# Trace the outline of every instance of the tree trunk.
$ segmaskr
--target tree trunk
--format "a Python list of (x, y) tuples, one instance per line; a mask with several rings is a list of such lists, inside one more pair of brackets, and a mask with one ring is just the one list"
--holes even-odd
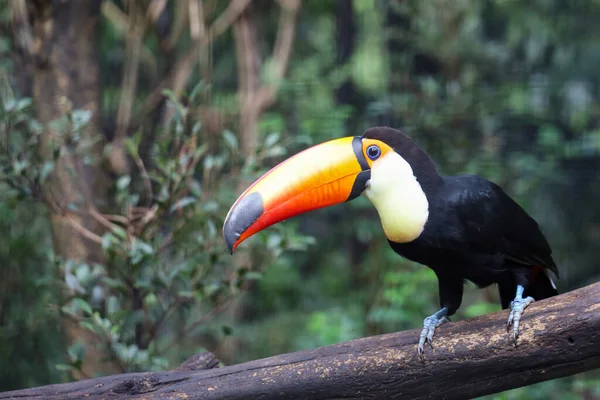
[(245, 159), (254, 156), (258, 145), (258, 131), (257, 127), (260, 111), (258, 104), (258, 95), (260, 80), (260, 70), (262, 63), (262, 58), (259, 51), (256, 15), (254, 7), (250, 4), (233, 26), (236, 48), (238, 71), (240, 114), (239, 137), (239, 145), (241, 153)]
[[(80, 143), (97, 142), (91, 148), (91, 154), (99, 160), (102, 154), (102, 135), (100, 131), (100, 100), (99, 69), (96, 53), (98, 19), (100, 12), (101, 0), (71, 2), (55, 1), (36, 1), (34, 8), (34, 49), (33, 102), (39, 122), (44, 126), (41, 152), (45, 159), (53, 160), (52, 146), (65, 144), (66, 134), (50, 122), (63, 118), (69, 110), (82, 109), (91, 112), (91, 119), (81, 134)], [(99, 225), (85, 213), (87, 203), (92, 200), (96, 206), (102, 208), (106, 206), (107, 180), (99, 164), (84, 165), (83, 157), (70, 152), (63, 152), (56, 161), (54, 172), (48, 179), (45, 189), (47, 196), (55, 205), (49, 209), (55, 254), (65, 260), (73, 260), (84, 263), (101, 263), (103, 259), (102, 249), (98, 243), (90, 240), (81, 234), (82, 229), (101, 234)], [(113, 368), (102, 366), (101, 357), (95, 350), (93, 336), (78, 326), (65, 321), (65, 326), (70, 344), (79, 339), (89, 344), (83, 369), (84, 375), (92, 376), (98, 372), (112, 372)], [(82, 212), (64, 212), (74, 207)]]

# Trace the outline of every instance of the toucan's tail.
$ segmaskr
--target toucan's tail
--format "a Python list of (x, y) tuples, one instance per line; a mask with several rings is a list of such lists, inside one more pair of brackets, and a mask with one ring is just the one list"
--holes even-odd
[[(536, 301), (551, 297), (559, 294), (553, 281), (548, 274), (547, 270), (537, 266), (533, 271), (528, 285), (523, 295), (525, 297), (529, 296), (533, 297)], [(515, 297), (517, 284), (514, 279), (508, 279), (498, 284), (502, 308), (507, 309)]]
[(559, 294), (557, 290), (556, 286), (546, 270), (545, 269), (534, 275), (527, 288), (524, 293), (524, 296), (531, 296), (536, 300), (540, 300), (554, 296)]

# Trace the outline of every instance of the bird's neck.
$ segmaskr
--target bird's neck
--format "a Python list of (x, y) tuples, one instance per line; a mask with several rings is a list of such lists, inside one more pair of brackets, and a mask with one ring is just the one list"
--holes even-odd
[(408, 243), (419, 237), (425, 227), (429, 214), (429, 205), (426, 194), (416, 178), (410, 165), (401, 156), (394, 152), (390, 152), (372, 166), (371, 177), (365, 193), (377, 210), (385, 233), (388, 239), (396, 243)]

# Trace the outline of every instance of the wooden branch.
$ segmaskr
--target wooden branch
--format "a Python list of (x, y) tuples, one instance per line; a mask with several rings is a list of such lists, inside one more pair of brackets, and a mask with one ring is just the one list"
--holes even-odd
[(530, 305), (524, 313), (520, 338), (515, 348), (505, 327), (508, 312), (504, 311), (441, 326), (434, 340), (435, 349), (427, 348), (423, 362), (416, 353), (419, 329), (365, 338), (306, 351), (297, 352), (207, 371), (190, 371), (187, 365), (215, 365), (215, 363), (189, 362), (176, 370), (167, 372), (122, 374), (64, 384), (0, 393), (0, 399), (82, 399), (129, 398), (142, 395), (144, 399), (309, 399), (352, 398), (453, 399), (472, 398), (573, 374), (600, 367), (600, 282), (587, 287)]
[(263, 112), (275, 102), (278, 89), (281, 81), (285, 75), (292, 48), (296, 24), (296, 17), (300, 4), (300, 0), (278, 0), (281, 7), (281, 15), (275, 44), (271, 58), (273, 75), (271, 78), (273, 82), (260, 88), (257, 101), (257, 113), (259, 114)]
[(209, 42), (227, 30), (241, 14), (251, 1), (249, 0), (231, 0), (227, 8), (218, 16), (205, 35), (199, 38), (191, 47), (189, 51), (178, 59), (174, 67), (167, 77), (154, 89), (146, 99), (142, 108), (143, 110), (142, 115), (150, 112), (160, 102), (163, 97), (162, 90), (169, 86), (175, 94), (179, 94), (190, 76), (194, 65), (202, 48), (209, 44)]
[(112, 141), (107, 158), (109, 162), (110, 171), (118, 175), (129, 174), (129, 166), (125, 144), (125, 140), (128, 135), (129, 128), (135, 97), (140, 66), (140, 57), (143, 44), (143, 36), (146, 29), (146, 23), (145, 14), (140, 4), (132, 2), (127, 4), (129, 11), (127, 18), (127, 30), (125, 36), (125, 51), (119, 104), (117, 112), (117, 123), (115, 135)]
[(234, 25), (234, 33), (238, 71), (239, 89), (238, 94), (240, 106), (240, 149), (243, 156), (247, 159), (254, 156), (258, 145), (258, 130), (257, 125), (260, 117), (275, 101), (278, 90), (286, 71), (292, 48), (295, 33), (296, 17), (300, 4), (300, 0), (280, 0), (281, 14), (277, 35), (272, 54), (269, 61), (271, 75), (269, 81), (265, 83), (260, 82), (260, 73), (264, 63), (261, 56), (258, 35), (259, 21), (251, 7), (246, 8)]
[(203, 13), (203, 9), (202, 4), (200, 0), (190, 0), (188, 5), (189, 9), (188, 14), (189, 14), (190, 32), (192, 39), (196, 40), (204, 36), (205, 32), (204, 18)]
[(240, 17), (234, 24), (233, 29), (236, 51), (239, 87), (238, 92), (238, 99), (240, 104), (239, 145), (241, 152), (245, 159), (250, 158), (254, 153), (258, 145), (258, 134), (257, 129), (258, 115), (258, 108), (256, 105), (256, 95), (259, 85), (259, 70), (261, 62), (259, 52), (257, 36), (257, 23), (255, 14), (252, 7), (248, 7)]

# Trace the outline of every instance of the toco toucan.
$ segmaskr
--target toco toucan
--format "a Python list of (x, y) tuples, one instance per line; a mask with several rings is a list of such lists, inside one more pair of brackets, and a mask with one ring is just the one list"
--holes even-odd
[(517, 339), (519, 332), (519, 321), (524, 310), (531, 302), (559, 294), (547, 271), (558, 274), (549, 245), (535, 221), (497, 185), (483, 178), (473, 175), (441, 176), (431, 158), (410, 138), (400, 131), (386, 127), (375, 127), (365, 131), (362, 136), (340, 138), (311, 147), (282, 162), (263, 175), (243, 193), (230, 209), (224, 223), (223, 234), (231, 254), (242, 241), (273, 224), (304, 212), (351, 200), (364, 193), (377, 210), (385, 234), (393, 250), (403, 257), (431, 268), (437, 276), (439, 285), (440, 310), (425, 319), (417, 350), (422, 355), (425, 342), (431, 344), (436, 327), (446, 322), (458, 309), (462, 301), (464, 280), (470, 280), (481, 288), (497, 283), (503, 310), (510, 308), (506, 331), (512, 326), (513, 341)]

